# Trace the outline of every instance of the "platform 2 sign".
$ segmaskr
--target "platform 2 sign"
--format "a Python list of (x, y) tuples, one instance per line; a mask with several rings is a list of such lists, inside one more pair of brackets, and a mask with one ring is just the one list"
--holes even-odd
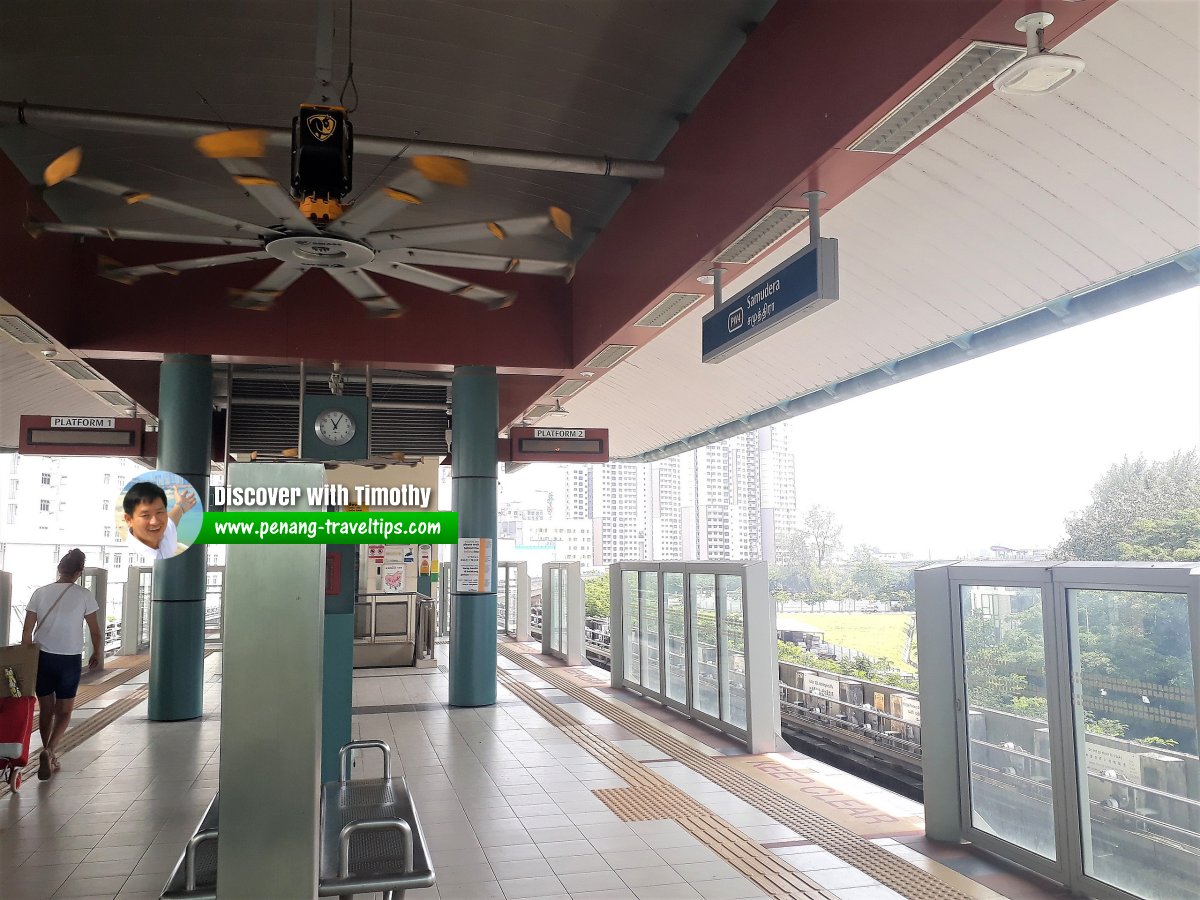
[(144, 421), (138, 418), (91, 417), (81, 416), (43, 416), (21, 415), (20, 420), (19, 452), (28, 455), (63, 455), (140, 457), (144, 455)]
[(702, 325), (702, 362), (707, 363), (720, 362), (756, 343), (802, 317), (812, 314), (839, 298), (837, 244), (836, 239), (822, 238), (785, 262), (703, 317)]
[(609, 461), (609, 429), (594, 428), (512, 427), (509, 431), (509, 461), (516, 463), (541, 462), (603, 463)]

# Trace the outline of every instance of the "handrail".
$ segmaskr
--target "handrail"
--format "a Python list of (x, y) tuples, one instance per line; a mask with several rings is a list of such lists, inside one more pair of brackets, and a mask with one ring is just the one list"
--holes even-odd
[(346, 764), (350, 752), (355, 749), (379, 749), (383, 755), (384, 767), (383, 779), (391, 779), (391, 753), (390, 748), (383, 740), (360, 740), (350, 742), (342, 746), (339, 751), (339, 759), (340, 783), (346, 783), (351, 780), (350, 767)]
[(349, 878), (349, 852), (351, 836), (360, 831), (395, 829), (401, 831), (403, 835), (405, 853), (403, 874), (410, 874), (413, 870), (413, 859), (414, 855), (412, 829), (408, 822), (395, 818), (376, 819), (355, 821), (344, 826), (339, 833), (339, 878)]

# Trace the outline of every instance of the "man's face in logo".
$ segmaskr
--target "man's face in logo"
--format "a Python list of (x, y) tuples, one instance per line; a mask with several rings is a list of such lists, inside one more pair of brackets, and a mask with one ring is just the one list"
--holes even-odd
[(143, 544), (154, 549), (158, 549), (165, 531), (168, 520), (166, 504), (160, 499), (139, 503), (131, 514), (125, 514), (124, 518), (132, 534)]
[(337, 122), (333, 117), (327, 114), (314, 114), (307, 117), (307, 124), (312, 134), (320, 141), (325, 141), (333, 135), (336, 129)]

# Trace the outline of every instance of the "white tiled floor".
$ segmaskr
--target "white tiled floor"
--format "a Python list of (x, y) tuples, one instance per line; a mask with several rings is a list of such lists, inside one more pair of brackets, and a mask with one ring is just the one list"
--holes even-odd
[[(499, 687), (496, 707), (447, 709), (447, 676), (435, 669), (358, 672), (354, 684), (354, 736), (388, 741), (413, 794), (437, 869), (437, 887), (408, 893), (409, 900), (518, 900), (553, 897), (592, 900), (738, 899), (763, 897), (759, 889), (672, 820), (623, 823), (591, 793), (596, 787), (626, 787), (625, 782), (509, 692)], [(47, 784), (32, 783), (17, 797), (0, 799), (0, 893), (4, 900), (44, 900), (63, 897), (155, 899), (216, 787), (219, 732), (219, 654), (209, 658), (205, 719), (193, 723), (148, 723), (143, 704), (64, 757), (64, 771)], [(758, 841), (788, 840), (795, 834), (679, 763), (652, 762), (647, 765)], [(828, 853), (807, 847), (780, 850), (779, 857), (809, 874), (845, 900), (881, 896), (882, 886)], [(605, 724), (608, 719), (502, 660), (512, 677), (530, 685), (584, 723)], [(642, 741), (620, 741), (621, 749), (638, 759), (662, 759), (662, 752)], [(382, 765), (377, 753), (356, 760), (355, 777), (377, 776)]]

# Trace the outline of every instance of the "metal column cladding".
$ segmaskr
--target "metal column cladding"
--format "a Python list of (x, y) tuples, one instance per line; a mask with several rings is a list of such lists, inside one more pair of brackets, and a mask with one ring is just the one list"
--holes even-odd
[[(496, 703), (496, 592), (497, 482), (498, 380), (495, 368), (471, 366), (455, 368), (452, 385), (453, 406), (452, 459), (453, 505), (459, 516), (459, 541), (478, 538), (486, 549), (486, 570), (480, 573), (482, 582), (490, 591), (455, 591), (452, 595), (452, 620), (450, 641), (449, 702), (456, 706), (482, 706)], [(453, 572), (459, 573), (459, 550), (455, 548)]]
[[(195, 718), (202, 715), (206, 557), (204, 546), (194, 546), (172, 559), (155, 561), (148, 712), (150, 720), (165, 721)], [(210, 468), (213, 376), (210, 356), (167, 353), (160, 368), (160, 430), (158, 440), (158, 468), (183, 476), (190, 482), (199, 498), (208, 498)]]
[[(324, 601), (325, 546), (313, 544), (234, 544), (229, 546), (223, 641), (219, 833), (218, 842), (218, 892), (222, 900), (256, 900), (273, 897), (301, 900), (316, 897), (322, 744), (324, 629), (327, 619)], [(230, 464), (227, 482), (236, 487), (320, 488), (325, 482), (322, 464)], [(315, 508), (303, 500), (286, 511), (310, 511)]]

